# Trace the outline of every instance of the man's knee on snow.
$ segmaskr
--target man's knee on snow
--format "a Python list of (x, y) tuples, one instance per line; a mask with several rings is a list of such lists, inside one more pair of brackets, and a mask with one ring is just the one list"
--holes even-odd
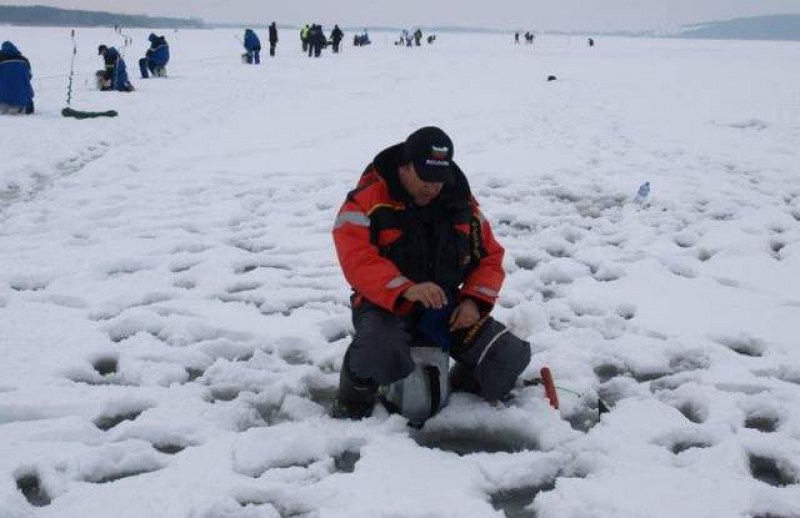
[(388, 384), (403, 378), (412, 372), (415, 366), (410, 354), (410, 345), (411, 337), (400, 318), (372, 304), (371, 307), (357, 309), (355, 317), (355, 336), (350, 348), (350, 366), (354, 375), (360, 378), (373, 380), (379, 384)]
[(530, 363), (531, 351), (530, 344), (514, 335), (501, 323), (489, 317), (471, 329), (465, 332), (463, 337), (460, 337), (453, 351), (454, 358), (468, 367), (474, 369), (474, 378), (479, 388), (478, 393), (486, 400), (493, 401), (505, 397), (514, 386), (518, 377)]
[(505, 334), (487, 353), (483, 360), (475, 369), (475, 378), (480, 390), (480, 394), (485, 400), (493, 401), (501, 399), (510, 393), (514, 386), (517, 379), (530, 362), (531, 354), (530, 344), (510, 334)]

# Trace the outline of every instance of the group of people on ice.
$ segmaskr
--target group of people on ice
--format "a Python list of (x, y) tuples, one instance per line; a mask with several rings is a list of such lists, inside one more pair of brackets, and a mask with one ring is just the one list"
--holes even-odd
[(306, 24), (301, 28), (300, 33), (301, 47), (303, 52), (307, 52), (309, 57), (321, 57), (321, 51), (329, 45), (331, 46), (333, 53), (339, 53), (341, 44), (344, 37), (344, 33), (339, 27), (337, 23), (331, 31), (330, 39), (325, 35), (323, 27), (318, 24)]
[[(98, 54), (102, 57), (105, 69), (97, 71), (96, 75), (99, 89), (105, 91), (116, 91), (129, 92), (136, 90), (129, 79), (126, 62), (116, 47), (101, 44), (98, 48)], [(148, 38), (150, 45), (143, 58), (139, 60), (140, 75), (143, 80), (151, 77), (166, 77), (166, 67), (170, 59), (170, 49), (165, 37), (151, 33)]]
[[(246, 52), (242, 55), (243, 62), (249, 64), (260, 64), (260, 53), (262, 48), (260, 39), (256, 33), (251, 28), (245, 29), (243, 44)], [(278, 30), (274, 21), (268, 26), (268, 39), (270, 47), (269, 52), (270, 56), (274, 57), (276, 53), (276, 49), (278, 42)]]
[[(400, 46), (404, 45), (410, 47), (413, 45), (420, 47), (423, 36), (423, 34), (420, 28), (417, 28), (413, 33), (407, 30), (403, 30), (398, 40), (394, 41), (396, 46)], [(427, 39), (428, 44), (432, 44), (435, 40), (436, 36), (434, 35), (429, 35)]]
[[(533, 43), (535, 39), (535, 35), (534, 33), (530, 31), (526, 31), (524, 34), (524, 38), (526, 43), (529, 44), (533, 44)], [(513, 41), (517, 44), (521, 43), (520, 42), (520, 34), (518, 30), (514, 35), (515, 41)]]
[[(0, 47), (0, 114), (34, 114), (34, 92), (32, 84), (32, 69), (29, 61), (11, 41), (4, 41)], [(135, 89), (129, 78), (126, 63), (117, 48), (103, 44), (98, 46), (98, 54), (103, 60), (104, 68), (96, 73), (97, 85), (100, 90), (130, 92)], [(166, 76), (166, 66), (170, 59), (169, 46), (164, 36), (149, 34), (150, 45), (143, 58), (138, 62), (142, 79)]]
[(354, 36), (353, 43), (354, 47), (366, 46), (371, 44), (371, 42), (368, 31), (367, 29), (364, 29), (362, 33), (356, 33)]
[[(309, 57), (320, 57), (323, 49), (330, 45), (334, 53), (338, 53), (345, 33), (335, 24), (328, 39), (321, 25), (315, 24), (305, 24), (300, 31), (301, 47), (303, 52), (307, 52)], [(260, 64), (261, 41), (253, 29), (247, 28), (245, 32), (243, 43), (245, 50), (243, 61), (248, 64)], [(276, 23), (272, 22), (269, 26), (270, 57), (274, 57), (278, 40), (278, 32)]]

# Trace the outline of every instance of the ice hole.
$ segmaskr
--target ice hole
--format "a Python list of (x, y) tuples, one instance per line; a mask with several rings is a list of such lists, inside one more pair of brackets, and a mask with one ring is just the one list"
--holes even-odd
[(692, 449), (701, 448), (707, 448), (711, 446), (710, 444), (700, 441), (678, 441), (673, 444), (670, 448), (671, 452), (676, 455), (688, 450)]
[(360, 452), (353, 450), (346, 450), (333, 458), (336, 471), (343, 473), (350, 473), (354, 472), (356, 463), (360, 460), (361, 456)]
[(704, 248), (702, 248), (697, 251), (696, 258), (702, 262), (705, 262), (711, 259), (717, 252)]
[(187, 375), (188, 375), (187, 382), (192, 382), (204, 375), (204, 370), (200, 369), (192, 368), (185, 368)]
[(84, 481), (98, 484), (103, 484), (112, 482), (123, 479), (158, 471), (160, 469), (140, 469), (138, 470), (124, 470), (97, 478), (90, 477)]
[(532, 270), (536, 268), (540, 261), (533, 257), (529, 256), (519, 256), (515, 258), (515, 264), (520, 268), (526, 270)]
[(165, 454), (172, 455), (179, 453), (185, 449), (187, 446), (175, 443), (162, 443), (160, 444), (153, 444), (153, 448), (158, 451)]
[(99, 358), (93, 362), (93, 366), (97, 373), (103, 376), (111, 375), (116, 373), (118, 369), (118, 360), (114, 357), (103, 357)]
[(220, 386), (211, 388), (211, 402), (213, 403), (219, 401), (227, 402), (236, 399), (241, 391), (244, 390), (240, 387), (232, 386)]
[(32, 506), (39, 507), (48, 506), (51, 502), (51, 498), (42, 485), (39, 476), (35, 473), (28, 473), (17, 478), (16, 483), (18, 489), (22, 492), (26, 499)]
[(107, 431), (126, 421), (132, 421), (139, 417), (144, 411), (144, 409), (140, 410), (136, 410), (124, 413), (98, 417), (94, 422), (95, 426), (101, 430)]
[(603, 364), (594, 368), (594, 371), (600, 382), (600, 383), (604, 383), (614, 378), (623, 374), (624, 370), (620, 366), (613, 364)]
[(699, 424), (705, 421), (706, 417), (706, 411), (696, 403), (692, 402), (685, 402), (676, 408), (690, 421)]
[(537, 515), (535, 511), (529, 508), (539, 493), (552, 490), (555, 486), (555, 480), (551, 480), (539, 485), (498, 491), (490, 496), (490, 501), (495, 510), (503, 512), (506, 518), (535, 518)]
[(798, 484), (797, 474), (792, 472), (786, 464), (777, 459), (750, 454), (749, 459), (749, 465), (752, 476), (758, 480), (775, 487), (784, 487), (789, 485)]
[(752, 414), (747, 416), (744, 424), (745, 428), (755, 429), (765, 433), (771, 433), (776, 431), (780, 425), (780, 421), (778, 417), (773, 415), (756, 414)]
[(751, 357), (759, 357), (763, 356), (765, 347), (763, 342), (758, 339), (742, 333), (737, 336), (719, 336), (711, 337), (711, 339), (720, 344), (741, 355)]
[(474, 453), (480, 453), (484, 452), (493, 453), (501, 452), (512, 453), (530, 450), (540, 450), (539, 445), (531, 438), (523, 436), (511, 430), (487, 430), (478, 428), (462, 429), (446, 429), (434, 431), (423, 430), (412, 433), (412, 437), (420, 446), (455, 453), (462, 456)]

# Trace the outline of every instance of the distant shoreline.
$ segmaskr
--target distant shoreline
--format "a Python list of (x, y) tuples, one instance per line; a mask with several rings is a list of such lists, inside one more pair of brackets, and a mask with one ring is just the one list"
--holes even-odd
[(117, 26), (151, 28), (206, 28), (205, 22), (200, 19), (191, 19), (120, 14), (107, 12), (64, 9), (44, 6), (0, 6), (0, 25), (25, 26), (74, 27), (112, 27)]
[[(65, 9), (43, 6), (0, 6), (0, 26), (35, 27), (99, 28), (120, 26), (127, 28), (158, 29), (238, 29), (249, 27), (256, 29), (266, 29), (268, 25), (266, 21), (262, 23), (209, 23), (199, 18), (176, 18), (112, 13), (108, 12)], [(800, 14), (780, 14), (701, 23), (683, 26), (671, 32), (653, 31), (579, 31), (531, 30), (541, 35), (648, 38), (733, 40), (752, 41), (800, 41)], [(517, 31), (513, 29), (503, 29), (476, 27), (442, 26), (420, 27), (425, 33), (457, 33), (510, 35)], [(367, 30), (375, 32), (401, 32), (405, 27), (377, 26), (366, 26)], [(346, 32), (361, 32), (364, 26), (347, 26), (343, 24), (342, 29)], [(278, 28), (284, 30), (299, 30), (300, 25), (278, 24)]]

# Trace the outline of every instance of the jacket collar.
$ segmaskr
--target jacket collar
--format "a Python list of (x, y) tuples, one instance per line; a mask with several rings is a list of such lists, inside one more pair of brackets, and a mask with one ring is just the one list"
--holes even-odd
[[(383, 150), (374, 158), (372, 164), (377, 173), (388, 186), (391, 197), (395, 200), (407, 203), (411, 202), (411, 197), (403, 186), (399, 178), (398, 169), (402, 162), (404, 143), (399, 143)], [(451, 162), (454, 172), (455, 179), (454, 183), (445, 185), (438, 199), (445, 200), (470, 200), (471, 192), (467, 179), (455, 162)]]

